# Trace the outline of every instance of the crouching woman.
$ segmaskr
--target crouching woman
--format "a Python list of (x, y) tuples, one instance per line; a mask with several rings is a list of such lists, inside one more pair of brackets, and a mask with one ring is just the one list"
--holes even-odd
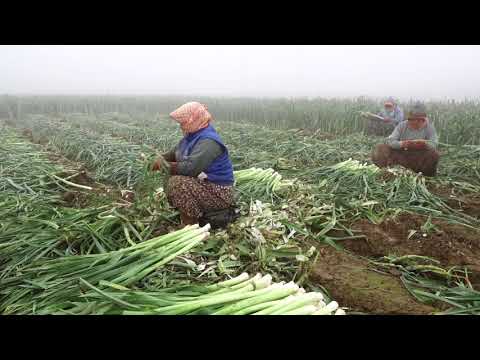
[[(186, 225), (198, 223), (200, 218), (206, 213), (217, 210), (228, 209), (234, 206), (234, 195), (233, 186), (234, 182), (233, 167), (227, 149), (219, 135), (211, 124), (212, 118), (205, 105), (195, 102), (188, 102), (170, 114), (171, 118), (179, 123), (184, 135), (181, 141), (171, 151), (161, 156), (167, 161), (171, 176), (168, 181), (166, 188), (166, 192), (169, 203), (179, 210), (182, 224)], [(152, 170), (160, 170), (166, 163), (159, 158), (154, 162)]]
[(395, 165), (400, 165), (413, 171), (428, 176), (435, 176), (440, 155), (436, 149), (438, 143), (436, 131), (433, 125), (428, 119), (425, 106), (421, 103), (417, 103), (409, 113), (408, 120), (402, 122), (396, 126), (393, 132), (387, 139), (385, 144), (377, 145), (372, 154), (372, 160), (378, 167), (387, 167)]

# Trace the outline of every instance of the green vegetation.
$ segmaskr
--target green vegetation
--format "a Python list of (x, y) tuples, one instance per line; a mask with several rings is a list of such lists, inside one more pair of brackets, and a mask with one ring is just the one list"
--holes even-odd
[[(238, 123), (244, 122), (281, 129), (303, 128), (317, 130), (321, 132), (336, 135), (354, 134), (363, 131), (366, 127), (366, 123), (358, 114), (362, 111), (378, 112), (382, 107), (382, 99), (375, 99), (364, 97), (349, 99), (298, 98), (292, 99), (225, 98), (197, 97), (196, 100), (206, 104), (217, 119)], [(3, 96), (0, 102), (0, 117), (8, 118), (9, 114), (13, 116), (25, 114), (45, 114), (54, 115), (74, 113), (100, 117), (104, 114), (112, 115), (123, 122), (129, 119), (148, 119), (158, 114), (167, 114), (185, 102), (192, 100), (189, 96), (39, 96), (21, 97)], [(426, 103), (429, 114), (439, 133), (441, 142), (452, 144), (480, 144), (480, 104), (478, 99), (466, 99), (462, 101), (439, 101)], [(408, 108), (414, 100), (400, 104), (404, 109)]]
[[(396, 269), (402, 282), (416, 301), (432, 304), (439, 302), (447, 304), (442, 313), (478, 313), (478, 291), (475, 287), (475, 266), (480, 264), (480, 244), (471, 243), (472, 258), (449, 272), (450, 262), (431, 259), (427, 244), (450, 232), (450, 226), (478, 239), (480, 222), (475, 200), (480, 190), (480, 157), (478, 107), (476, 102), (427, 104), (441, 137), (439, 176), (430, 180), (402, 168), (379, 169), (369, 161), (370, 151), (381, 139), (361, 134), (364, 127), (358, 111), (376, 111), (381, 103), (370, 99), (330, 100), (202, 99), (216, 117), (214, 124), (228, 147), (234, 164), (241, 218), (227, 228), (207, 234), (207, 229), (188, 228), (178, 231), (178, 214), (168, 203), (164, 192), (166, 176), (148, 171), (154, 158), (174, 146), (182, 136), (178, 126), (165, 115), (186, 100), (178, 97), (123, 99), (118, 98), (32, 97), (20, 99), (22, 112), (17, 120), (6, 110), (0, 136), (0, 154), (3, 160), (0, 166), (0, 231), (0, 311), (6, 314), (198, 314), (217, 314), (286, 313), (336, 312), (334, 300), (326, 300), (329, 290), (311, 279), (310, 275), (324, 247), (332, 246), (339, 251), (354, 251), (351, 244), (374, 241), (357, 226), (362, 221), (376, 231), (386, 221), (405, 216), (415, 216), (427, 219), (420, 228), (411, 228), (403, 240), (417, 239), (418, 244), (408, 261), (396, 253), (368, 254), (375, 269)], [(239, 293), (235, 287), (217, 290), (228, 278), (237, 279), (244, 272), (269, 274), (255, 278), (259, 285), (250, 289), (254, 277), (246, 279)], [(453, 248), (468, 241), (460, 234), (450, 239)], [(308, 293), (299, 294), (302, 285)]]

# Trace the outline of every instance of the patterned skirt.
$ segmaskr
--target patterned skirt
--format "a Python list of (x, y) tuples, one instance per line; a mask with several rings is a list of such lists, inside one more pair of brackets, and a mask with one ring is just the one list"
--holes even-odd
[(235, 202), (233, 188), (232, 186), (223, 186), (196, 178), (187, 176), (179, 176), (171, 176), (166, 187), (166, 193), (170, 205), (176, 208), (182, 213), (190, 217), (198, 219), (205, 213), (211, 211), (225, 209), (233, 206)]
[(396, 165), (400, 165), (413, 171), (419, 173), (421, 173), (426, 176), (435, 176), (440, 156), (438, 152), (434, 149), (416, 150), (396, 150), (385, 144), (381, 144), (376, 146), (372, 154), (372, 159), (373, 163), (380, 167), (386, 167)]

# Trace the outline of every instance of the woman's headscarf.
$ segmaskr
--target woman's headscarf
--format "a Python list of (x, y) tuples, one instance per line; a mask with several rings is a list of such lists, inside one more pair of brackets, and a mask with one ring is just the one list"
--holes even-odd
[(395, 98), (391, 96), (389, 97), (385, 100), (384, 104), (391, 104), (391, 106), (395, 108), (397, 106), (397, 102)]
[(207, 127), (212, 119), (212, 115), (208, 111), (207, 106), (202, 104), (198, 102), (188, 102), (169, 114), (173, 119), (179, 123), (184, 134), (193, 133)]

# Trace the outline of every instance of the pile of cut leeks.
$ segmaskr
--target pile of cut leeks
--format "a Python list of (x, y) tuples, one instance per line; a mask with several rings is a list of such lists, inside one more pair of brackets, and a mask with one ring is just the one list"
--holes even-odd
[(61, 306), (57, 305), (47, 309), (50, 314), (112, 314), (135, 315), (344, 315), (345, 311), (334, 301), (327, 301), (323, 294), (319, 292), (307, 292), (293, 282), (286, 282), (272, 283), (271, 275), (260, 275), (250, 276), (245, 272), (236, 277), (216, 284), (206, 285), (184, 285), (152, 291), (133, 290), (118, 284), (103, 281), (99, 284), (104, 289), (94, 286), (81, 278), (80, 282), (91, 289), (75, 301)]

